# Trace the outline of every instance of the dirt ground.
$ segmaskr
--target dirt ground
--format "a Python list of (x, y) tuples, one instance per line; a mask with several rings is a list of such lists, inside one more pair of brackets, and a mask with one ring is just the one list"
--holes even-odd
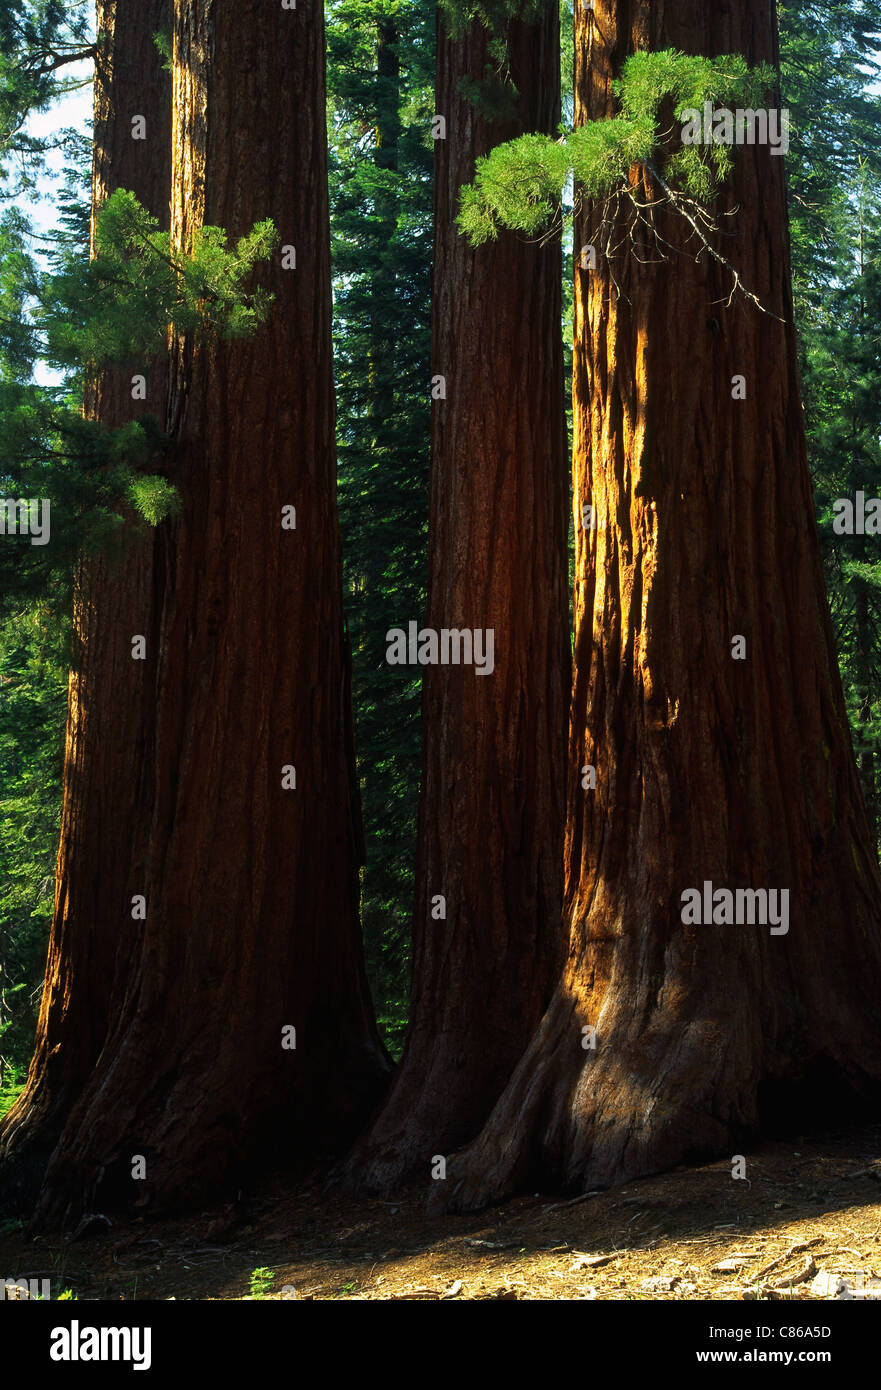
[(31, 1239), (19, 1228), (0, 1234), (0, 1266), (5, 1278), (49, 1278), (53, 1300), (61, 1293), (83, 1300), (217, 1300), (266, 1299), (675, 1300), (848, 1297), (851, 1288), (881, 1295), (867, 1281), (881, 1278), (881, 1126), (761, 1145), (747, 1154), (747, 1179), (733, 1179), (730, 1161), (679, 1170), (574, 1200), (532, 1193), (473, 1216), (426, 1216), (424, 1187), (407, 1189), (394, 1201), (362, 1200), (324, 1193), (319, 1180), (290, 1191), (276, 1182), (246, 1200), (181, 1220), (96, 1220), (73, 1241), (49, 1237)]

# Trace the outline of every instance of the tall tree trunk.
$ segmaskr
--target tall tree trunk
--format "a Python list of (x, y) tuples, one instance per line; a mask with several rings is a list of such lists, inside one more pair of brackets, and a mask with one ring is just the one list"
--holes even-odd
[[(874, 738), (869, 731), (874, 707), (875, 663), (874, 657), (875, 639), (871, 587), (861, 575), (852, 579), (855, 592), (854, 628), (855, 666), (860, 693), (858, 715), (861, 727), (861, 744), (858, 760), (861, 781), (873, 843), (877, 853), (879, 840)], [(864, 452), (863, 442), (868, 432), (855, 403), (851, 432), (853, 437), (851, 457), (851, 494), (861, 487)], [(858, 266), (861, 279), (866, 273), (864, 208), (861, 199), (858, 210), (859, 218)], [(857, 338), (862, 346), (867, 330), (867, 317), (864, 295), (860, 292)], [(865, 564), (869, 559), (864, 535), (853, 539), (853, 555), (858, 563)]]
[[(129, 953), (126, 936), (132, 896), (143, 879), (146, 814), (150, 804), (150, 752), (155, 711), (156, 605), (154, 598), (154, 536), (130, 517), (116, 558), (83, 557), (75, 580), (74, 665), (69, 681), (62, 820), (47, 967), (35, 1047), (26, 1087), (0, 1128), (0, 1156), (7, 1195), (21, 1183), (23, 1201), (34, 1186), (103, 1045), (117, 960), (124, 973)], [(167, 230), (169, 225), (171, 84), (153, 40), (154, 32), (171, 28), (172, 0), (98, 0), (96, 22), (101, 39), (95, 64), (92, 238), (97, 207), (118, 188), (131, 190)], [(116, 369), (102, 372), (87, 385), (85, 411), (111, 429), (127, 424), (142, 411), (164, 421), (167, 387), (165, 365), (142, 369), (147, 381), (146, 400), (133, 402), (131, 373)], [(132, 636), (147, 637), (147, 661), (132, 660)], [(133, 139), (132, 116), (145, 118), (146, 139)]]
[[(358, 918), (357, 853), (360, 819), (355, 788), (341, 604), (341, 572), (336, 510), (323, 17), (246, 0), (233, 5), (177, 0), (175, 31), (172, 238), (186, 248), (202, 224), (222, 225), (234, 238), (271, 216), (285, 245), (261, 278), (275, 296), (269, 327), (246, 344), (174, 345), (170, 416), (181, 420), (176, 473), (183, 514), (164, 534), (154, 803), (145, 882), (147, 921), (130, 925), (136, 959), (98, 1067), (49, 1165), (40, 1216), (49, 1221), (91, 1203), (150, 1203), (153, 1210), (200, 1198), (273, 1162), (296, 1163), (327, 1144), (347, 1143), (378, 1095), (386, 1070), (365, 983)], [(284, 507), (296, 508), (296, 529), (282, 529)], [(146, 1159), (146, 1177), (138, 1180), (134, 1154)]]
[[(875, 661), (874, 657), (875, 635), (874, 615), (871, 609), (871, 591), (868, 582), (860, 576), (855, 576), (852, 581), (854, 592), (854, 667), (859, 693), (859, 701), (857, 715), (860, 725), (860, 744), (858, 758), (861, 785), (865, 801), (872, 843), (878, 847), (878, 825), (874, 742), (871, 731), (875, 700)], [(859, 563), (869, 563), (865, 536), (855, 536), (852, 542), (854, 559)], [(860, 478), (850, 491), (852, 496), (859, 486)]]
[[(631, 255), (616, 265), (617, 294), (607, 265), (576, 272), (575, 364), (575, 490), (597, 510), (597, 530), (578, 532), (576, 563), (576, 668), (571, 716), (565, 906), (570, 932), (569, 960), (542, 1024), (477, 1142), (453, 1161), (446, 1189), (452, 1206), (473, 1208), (540, 1179), (578, 1190), (623, 1181), (699, 1156), (730, 1154), (763, 1124), (819, 1123), (878, 1092), (881, 1058), (878, 1000), (881, 983), (881, 883), (860, 793), (824, 589), (797, 385), (783, 163), (764, 147), (743, 148), (720, 209), (739, 208), (726, 249), (748, 285), (785, 325), (738, 298), (726, 308), (731, 281), (722, 268), (693, 254), (648, 264)], [(743, 0), (725, 6), (598, 0), (594, 13), (576, 8), (577, 119), (606, 117), (615, 109), (610, 86), (629, 52), (674, 47), (693, 54), (743, 53), (751, 63), (778, 61), (772, 0)], [(684, 924), (681, 895), (709, 881), (716, 888), (789, 890), (790, 931), (772, 935), (769, 925)], [(657, 211), (660, 234), (681, 247), (684, 233), (668, 210)], [(576, 224), (576, 248), (591, 243), (594, 209), (586, 208)], [(732, 399), (732, 377), (746, 375), (747, 400)], [(596, 765), (597, 790), (583, 789), (581, 768)], [(732, 638), (746, 639), (746, 660), (733, 660)]]
[(438, 28), (437, 112), (446, 118), (446, 138), (436, 141), (436, 221), (433, 299), (433, 373), (445, 379), (446, 398), (434, 400), (431, 471), (428, 628), (492, 629), (495, 670), (483, 676), (467, 665), (427, 666), (423, 686), (424, 743), (417, 866), (411, 1023), (394, 1092), (347, 1168), (351, 1183), (372, 1190), (388, 1189), (412, 1172), (429, 1177), (433, 1157), (476, 1133), (532, 1034), (561, 963), (561, 873), (566, 693), (569, 676), (566, 601), (566, 494), (561, 335), (561, 251), (558, 239), (541, 248), (505, 234), (496, 245), (473, 251), (455, 227), (460, 187), (473, 177), (475, 159), (499, 141), (526, 131), (555, 132), (559, 119), (559, 26), (555, 4), (532, 26), (513, 21), (508, 32), (508, 65), (519, 95), (515, 116), (490, 124), (460, 90), (463, 79), (482, 82), (489, 59), (486, 32), (477, 24), (459, 41)]

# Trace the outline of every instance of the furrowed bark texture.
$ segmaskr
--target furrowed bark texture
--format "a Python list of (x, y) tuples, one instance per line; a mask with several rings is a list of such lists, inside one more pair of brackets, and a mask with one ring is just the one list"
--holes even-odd
[[(129, 928), (132, 896), (144, 878), (145, 807), (150, 805), (150, 753), (155, 712), (156, 622), (153, 533), (129, 516), (123, 541), (114, 557), (83, 557), (75, 583), (74, 664), (69, 680), (62, 819), (48, 960), (33, 1059), (24, 1092), (0, 1126), (0, 1156), (7, 1199), (19, 1185), (30, 1192), (99, 1054), (107, 1029), (111, 992), (117, 965), (124, 974), (131, 948)], [(104, 37), (95, 63), (92, 236), (97, 207), (118, 188), (131, 190), (166, 230), (169, 226), (171, 77), (163, 71), (152, 33), (171, 27), (172, 0), (99, 0), (96, 27)], [(165, 364), (134, 365), (148, 379), (145, 401), (132, 400), (132, 372), (104, 370), (87, 385), (85, 412), (111, 429), (126, 424), (143, 412), (165, 422), (167, 383)], [(147, 637), (147, 661), (132, 660), (132, 636)], [(146, 139), (133, 140), (131, 118), (138, 114), (146, 120)]]
[[(360, 820), (352, 757), (336, 504), (322, 11), (309, 5), (292, 12), (247, 0), (231, 5), (179, 0), (176, 7), (172, 208), (172, 241), (185, 248), (201, 224), (223, 225), (233, 240), (269, 216), (296, 257), (296, 269), (283, 269), (279, 251), (259, 278), (276, 297), (267, 329), (241, 344), (175, 344), (169, 418), (179, 422), (178, 483), (184, 506), (178, 523), (164, 529), (161, 562), (166, 599), (162, 615), (153, 815), (144, 885), (148, 920), (128, 929), (139, 936), (136, 963), (95, 1076), (63, 1137), (47, 1177), (43, 1216), (56, 1219), (94, 1201), (150, 1203), (155, 1210), (197, 1199), (273, 1162), (295, 1163), (327, 1146), (347, 1142), (378, 1096), (387, 1065), (373, 1020), (361, 954), (357, 875)], [(146, 1157), (146, 1181), (131, 1181), (133, 1154)], [(296, 530), (282, 530), (282, 507), (296, 507)], [(296, 789), (282, 789), (284, 766), (296, 768)], [(284, 1027), (296, 1029), (296, 1049), (282, 1047)]]
[[(574, 506), (593, 502), (597, 529), (576, 531), (576, 674), (571, 713), (565, 907), (570, 933), (568, 963), (540, 1028), (478, 1140), (449, 1166), (447, 1205), (474, 1208), (539, 1179), (578, 1191), (631, 1179), (695, 1157), (731, 1153), (762, 1125), (817, 1124), (877, 1100), (881, 1062), (881, 888), (851, 746), (823, 582), (797, 385), (783, 163), (767, 146), (742, 148), (719, 211), (738, 208), (722, 247), (749, 287), (785, 325), (738, 297), (726, 308), (731, 277), (687, 241), (682, 224), (666, 209), (655, 214), (660, 233), (688, 253), (649, 265), (622, 253), (611, 270), (576, 271)], [(580, 6), (576, 13), (577, 119), (611, 115), (611, 83), (630, 51), (669, 47), (705, 55), (742, 52), (752, 64), (777, 61), (776, 12), (768, 0), (723, 5), (599, 2), (594, 17)], [(683, 925), (681, 895), (710, 881), (714, 888), (789, 890), (789, 934), (772, 935), (768, 925)], [(575, 228), (577, 249), (594, 239), (598, 209), (585, 207)], [(596, 765), (597, 789), (583, 790), (581, 768)], [(732, 377), (747, 380), (746, 401), (732, 398)], [(746, 660), (732, 659), (732, 638), (746, 638)], [(660, 189), (647, 177), (642, 193), (656, 199)]]
[[(510, 24), (507, 62), (518, 93), (515, 116), (490, 123), (459, 89), (462, 80), (484, 81), (489, 61), (486, 32), (478, 25), (455, 41), (439, 26), (436, 111), (446, 118), (446, 138), (436, 141), (435, 259), (433, 289), (433, 374), (445, 378), (446, 397), (433, 403), (427, 627), (493, 630), (494, 671), (483, 676), (467, 665), (426, 666), (423, 687), (423, 768), (419, 819), (411, 1021), (401, 1065), (392, 1094), (347, 1168), (352, 1186), (385, 1191), (410, 1175), (430, 1177), (432, 1158), (476, 1134), (535, 1028), (561, 963), (561, 874), (566, 694), (571, 670), (566, 607), (566, 476), (560, 329), (560, 241), (538, 246), (506, 233), (494, 244), (473, 250), (455, 226), (460, 188), (473, 177), (475, 159), (497, 143), (526, 131), (555, 132), (559, 119), (559, 31), (552, 4), (534, 25)], [(445, 920), (432, 915), (438, 897), (445, 899)]]

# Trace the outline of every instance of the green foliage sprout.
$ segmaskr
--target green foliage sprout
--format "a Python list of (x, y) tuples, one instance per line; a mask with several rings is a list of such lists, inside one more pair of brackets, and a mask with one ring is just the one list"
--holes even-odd
[(171, 30), (161, 30), (153, 32), (153, 43), (163, 60), (162, 66), (164, 71), (173, 74), (173, 36)]
[(276, 1276), (275, 1272), (265, 1267), (258, 1267), (251, 1273), (249, 1282), (250, 1296), (254, 1299), (260, 1299), (265, 1298), (271, 1288)]
[(763, 93), (775, 84), (775, 72), (766, 65), (751, 69), (739, 54), (712, 59), (669, 51), (635, 53), (625, 63), (613, 88), (621, 110), (608, 119), (588, 122), (556, 140), (547, 135), (528, 134), (501, 145), (477, 161), (474, 182), (462, 189), (458, 226), (475, 246), (494, 240), (505, 227), (531, 236), (538, 234), (560, 218), (564, 185), (573, 176), (582, 198), (604, 199), (618, 192), (633, 199), (630, 172), (637, 165), (663, 175), (665, 184), (696, 202), (709, 202), (733, 169), (733, 150), (727, 145), (678, 144), (673, 137), (687, 109), (702, 110), (705, 102), (750, 108), (758, 105)]
[[(5, 368), (0, 374), (0, 447), (7, 466), (3, 469), (4, 495), (40, 495), (39, 477), (50, 441), (51, 457), (67, 464), (53, 477), (52, 494), (65, 520), (64, 535), (79, 548), (94, 549), (111, 539), (120, 519), (115, 510), (125, 502), (152, 526), (177, 510), (177, 493), (165, 476), (174, 445), (153, 416), (145, 415), (113, 430), (82, 414), (79, 398), (36, 386), (27, 379), (37, 355), (75, 385), (113, 365), (141, 372), (150, 361), (167, 353), (171, 333), (186, 334), (210, 348), (220, 341), (248, 339), (266, 323), (274, 297), (253, 281), (256, 266), (271, 257), (280, 240), (270, 219), (259, 223), (231, 247), (222, 228), (207, 226), (198, 230), (188, 251), (179, 251), (133, 194), (121, 189), (109, 197), (97, 213), (93, 257), (87, 260), (75, 244), (56, 256), (56, 272), (39, 278), (21, 251), (24, 235), (10, 213), (0, 225), (0, 247), (7, 252), (0, 281), (0, 309), (10, 304), (10, 327), (0, 332)], [(42, 556), (19, 555), (15, 583), (21, 588), (45, 562)], [(36, 303), (29, 323), (22, 315), (29, 295)]]
[(210, 341), (248, 338), (266, 322), (273, 297), (260, 287), (249, 291), (246, 287), (257, 263), (269, 259), (280, 240), (270, 219), (259, 223), (230, 250), (223, 229), (207, 225), (198, 230), (188, 253), (171, 248), (170, 233), (160, 231), (156, 220), (129, 191), (118, 190), (103, 204), (96, 219), (95, 254), (86, 266), (73, 254), (52, 279), (41, 317), (47, 336), (49, 361), (62, 368), (78, 364), (94, 370), (106, 364), (132, 365), (165, 351), (169, 330), (195, 334)]

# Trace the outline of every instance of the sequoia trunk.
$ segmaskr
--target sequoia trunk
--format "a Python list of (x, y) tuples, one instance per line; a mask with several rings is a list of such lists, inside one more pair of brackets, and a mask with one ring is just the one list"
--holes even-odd
[(559, 238), (539, 247), (505, 233), (497, 244), (473, 250), (455, 226), (461, 186), (474, 176), (475, 159), (498, 142), (525, 131), (555, 132), (559, 119), (559, 28), (556, 6), (549, 3), (536, 24), (509, 24), (506, 61), (518, 94), (513, 115), (491, 123), (461, 89), (465, 83), (482, 85), (491, 69), (487, 33), (479, 24), (454, 41), (439, 24), (436, 110), (447, 126), (436, 142), (435, 253), (433, 292), (433, 422), (430, 496), (428, 629), (492, 634), (492, 663), (427, 665), (423, 677), (423, 761), (417, 862), (411, 1022), (393, 1093), (347, 1169), (350, 1182), (370, 1190), (389, 1189), (411, 1172), (429, 1178), (433, 1157), (476, 1134), (540, 1019), (561, 962), (561, 880), (566, 698), (570, 663), (566, 608), (566, 481), (561, 342), (561, 252)]
[[(473, 1208), (540, 1179), (578, 1191), (619, 1182), (697, 1157), (730, 1154), (761, 1126), (823, 1123), (877, 1097), (881, 1065), (881, 885), (851, 746), (823, 582), (797, 381), (782, 159), (757, 145), (737, 151), (735, 175), (722, 200), (726, 253), (770, 314), (731, 293), (729, 272), (696, 251), (669, 208), (655, 212), (659, 234), (689, 254), (620, 259), (576, 272), (574, 506), (594, 505), (596, 528), (576, 533), (576, 677), (571, 711), (565, 909), (570, 931), (569, 961), (542, 1024), (478, 1141), (453, 1161), (447, 1186), (453, 1206)], [(742, 0), (726, 6), (600, 0), (576, 11), (577, 119), (602, 118), (615, 110), (611, 86), (629, 52), (669, 47), (710, 56), (739, 51), (752, 64), (778, 61), (775, 13), (771, 0)], [(710, 921), (684, 921), (683, 893), (719, 889), (788, 891), (788, 923), (761, 924), (742, 899), (741, 922), (726, 922), (721, 897)], [(597, 210), (587, 206), (576, 223), (576, 248), (595, 241)], [(628, 245), (623, 219), (612, 241)], [(662, 197), (650, 175), (644, 196)]]
[[(99, 1054), (107, 1030), (109, 1004), (117, 961), (124, 972), (131, 947), (125, 936), (135, 885), (143, 881), (145, 816), (150, 804), (150, 758), (155, 707), (156, 607), (154, 599), (154, 536), (130, 518), (115, 556), (82, 558), (75, 578), (74, 667), (70, 674), (61, 832), (47, 967), (33, 1059), (24, 1091), (0, 1127), (0, 1152), (6, 1194), (32, 1188)], [(96, 24), (101, 35), (94, 75), (93, 236), (95, 210), (118, 187), (131, 190), (166, 230), (169, 226), (171, 78), (163, 69), (152, 35), (171, 26), (172, 0), (99, 0)], [(87, 385), (85, 412), (109, 428), (125, 425), (141, 412), (165, 420), (167, 375), (164, 364), (138, 368), (146, 378), (146, 399), (133, 402), (131, 374), (118, 369), (103, 371)], [(147, 661), (132, 660), (132, 637), (147, 637)], [(132, 116), (146, 120), (146, 139), (133, 139)]]
[(202, 1196), (273, 1162), (294, 1163), (350, 1138), (378, 1095), (387, 1064), (373, 1021), (363, 968), (358, 917), (359, 810), (354, 778), (336, 501), (322, 13), (241, 0), (236, 5), (177, 0), (175, 31), (172, 232), (174, 244), (186, 248), (202, 224), (221, 225), (235, 238), (271, 216), (283, 243), (261, 280), (275, 296), (268, 327), (245, 344), (175, 343), (169, 417), (180, 422), (175, 478), (183, 501), (179, 521), (163, 529), (161, 583), (166, 596), (161, 621), (153, 811), (143, 886), (147, 920), (127, 926), (137, 940), (135, 964), (98, 1068), (49, 1166), (41, 1215), (52, 1218), (96, 1201), (167, 1207)]

